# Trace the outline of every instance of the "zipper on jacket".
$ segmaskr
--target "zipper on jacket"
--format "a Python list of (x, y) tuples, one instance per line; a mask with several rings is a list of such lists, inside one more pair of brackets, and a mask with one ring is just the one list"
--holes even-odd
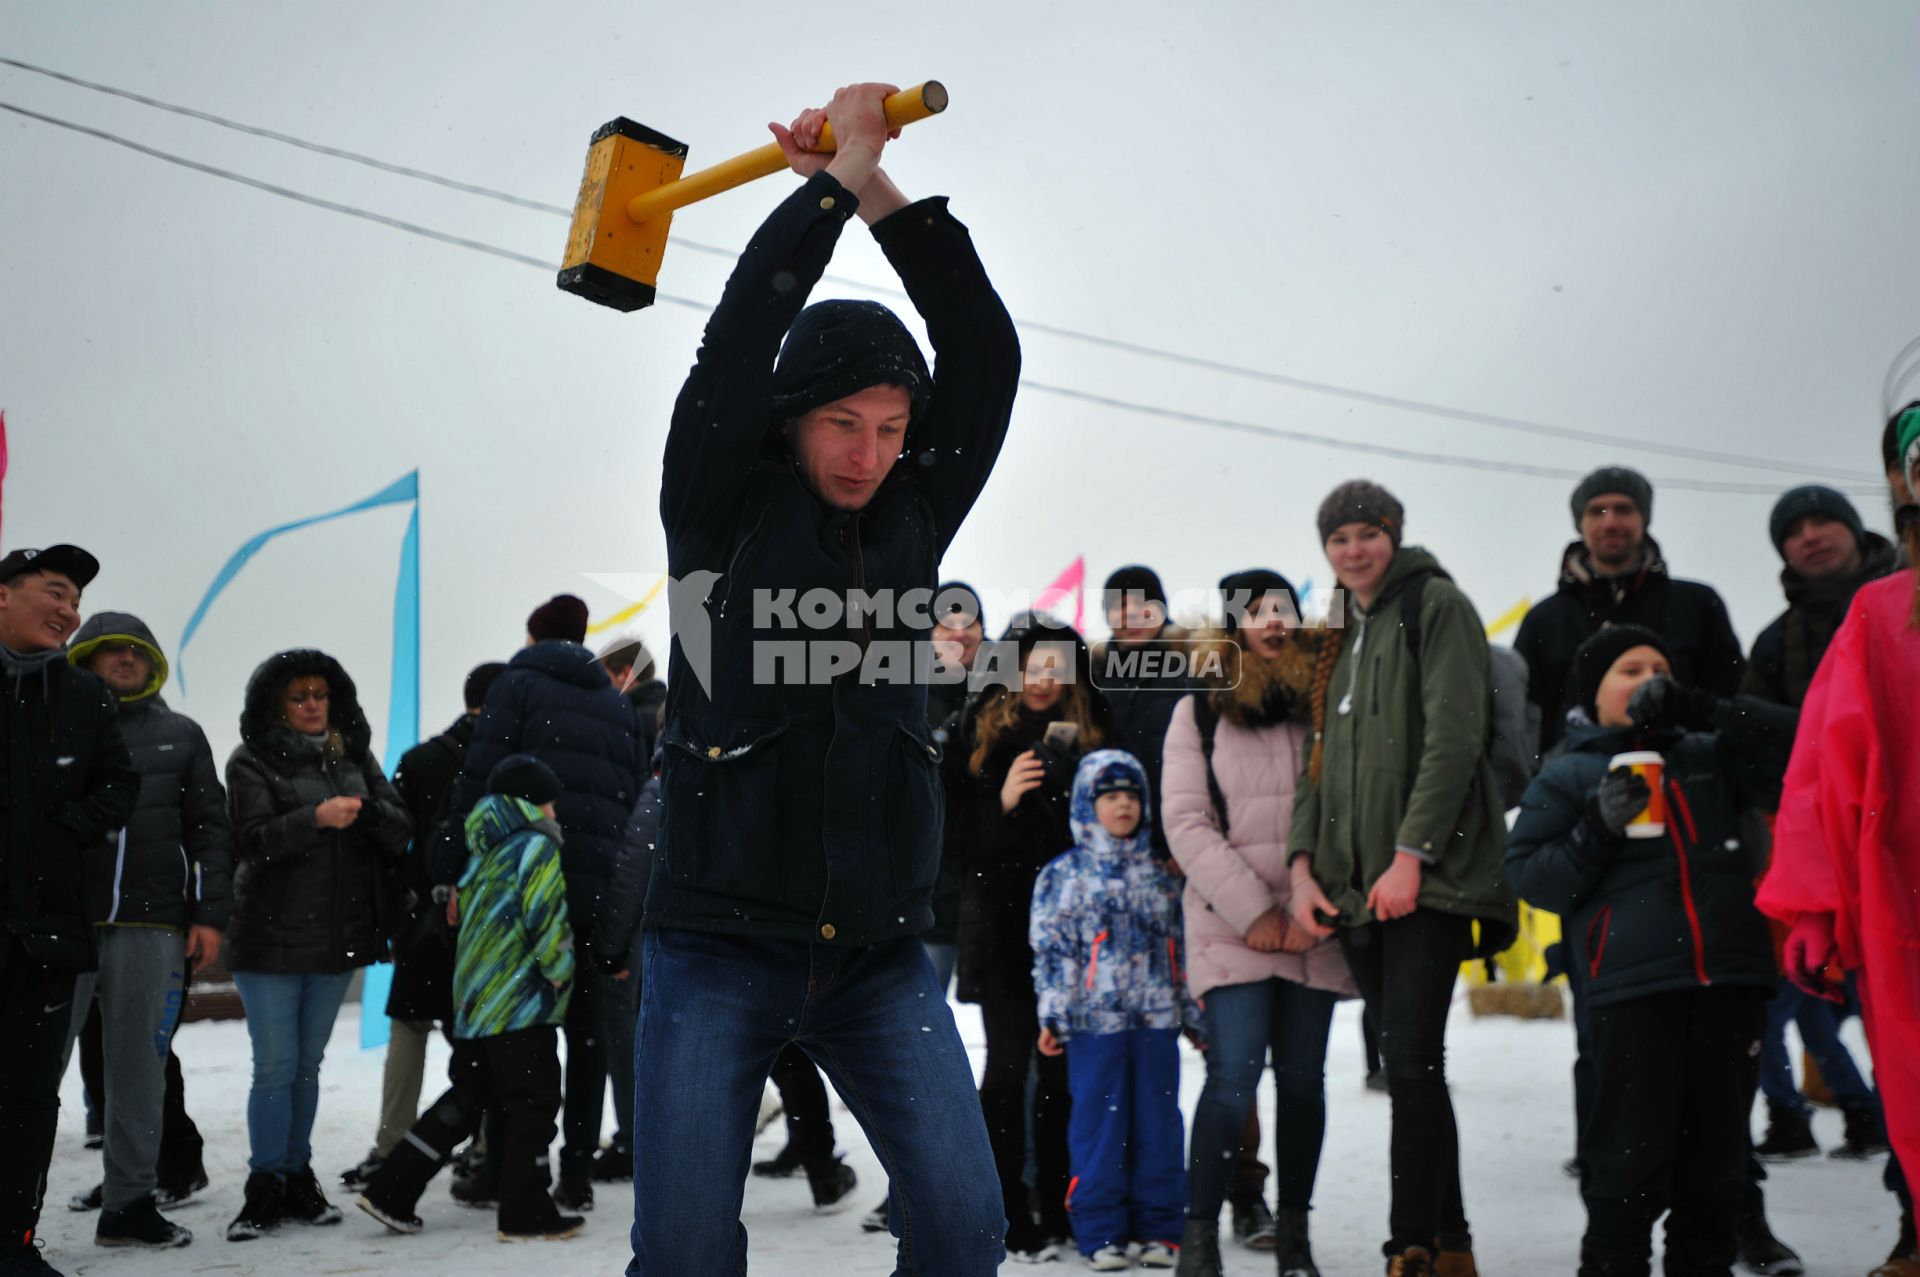
[(1698, 836), (1685, 796), (1677, 782), (1662, 781), (1671, 805), (1682, 817), (1687, 827), (1687, 833), (1684, 837), (1676, 824), (1672, 829), (1672, 840), (1677, 857), (1683, 906), (1691, 934), (1696, 976), (1703, 986), (1712, 984), (1706, 968), (1702, 930), (1692, 890), (1690, 866), (1685, 843)]
[(719, 619), (725, 619), (728, 605), (731, 599), (734, 587), (736, 569), (741, 558), (754, 541), (769, 514), (770, 507), (763, 506), (758, 518), (746, 536), (740, 540), (728, 564), (725, 576), (725, 585), (717, 614)]
[[(843, 542), (849, 554), (852, 570), (853, 589), (860, 597), (865, 595), (864, 555), (861, 543), (860, 526), (865, 511), (853, 513), (843, 531)], [(862, 608), (861, 621), (856, 633), (856, 641), (864, 657), (872, 641), (872, 619), (866, 610)]]
[(1101, 944), (1109, 938), (1110, 931), (1102, 930), (1094, 939), (1085, 981), (1086, 990), (1091, 991), (1094, 986)]

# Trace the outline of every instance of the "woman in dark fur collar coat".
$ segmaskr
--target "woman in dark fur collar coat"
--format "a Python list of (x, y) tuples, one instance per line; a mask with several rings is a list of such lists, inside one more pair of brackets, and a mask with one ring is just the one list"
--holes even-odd
[(390, 871), (408, 844), (411, 829), (406, 808), (369, 752), (371, 731), (351, 679), (335, 659), (315, 650), (292, 650), (268, 658), (249, 680), (241, 722), (242, 741), (227, 765), (227, 785), (236, 845), (233, 910), (227, 949), (253, 1047), (253, 1079), (248, 1101), (250, 1156), (244, 1208), (228, 1229), (229, 1240), (250, 1240), (285, 1220), (313, 1224), (337, 1222), (341, 1215), (324, 1198), (309, 1164), (321, 1058), (354, 970), (386, 958), (389, 920), (402, 909)]

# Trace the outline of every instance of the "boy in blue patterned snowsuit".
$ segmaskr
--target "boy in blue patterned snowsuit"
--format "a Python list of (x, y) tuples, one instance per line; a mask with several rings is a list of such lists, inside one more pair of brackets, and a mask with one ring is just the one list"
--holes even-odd
[(1173, 1267), (1186, 1201), (1183, 1122), (1179, 1106), (1178, 1036), (1183, 1026), (1198, 1033), (1201, 1015), (1185, 984), (1179, 886), (1152, 853), (1145, 772), (1133, 755), (1119, 750), (1100, 750), (1082, 759), (1074, 781), (1070, 812), (1076, 845), (1045, 866), (1034, 888), (1030, 929), (1042, 1053), (1066, 1052), (1073, 1103), (1069, 1140), (1073, 1176), (1068, 1202), (1077, 1244), (1095, 1270), (1126, 1269), (1128, 1243), (1140, 1242), (1143, 1267)]

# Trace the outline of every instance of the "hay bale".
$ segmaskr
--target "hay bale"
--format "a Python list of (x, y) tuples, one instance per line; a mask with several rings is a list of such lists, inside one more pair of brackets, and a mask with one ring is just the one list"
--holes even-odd
[(1563, 1019), (1566, 1014), (1563, 994), (1557, 985), (1530, 983), (1492, 983), (1471, 987), (1467, 993), (1470, 1012), (1476, 1017), (1501, 1015), (1524, 1019)]

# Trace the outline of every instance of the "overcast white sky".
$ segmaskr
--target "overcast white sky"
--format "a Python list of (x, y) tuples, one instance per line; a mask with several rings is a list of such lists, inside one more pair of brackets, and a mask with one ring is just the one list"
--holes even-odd
[[(0, 3), (0, 55), (555, 204), (572, 205), (591, 130), (622, 113), (691, 143), (693, 165), (724, 159), (849, 79), (945, 80), (954, 105), (891, 148), (886, 165), (909, 195), (948, 193), (1016, 317), (1311, 380), (1617, 436), (1615, 447), (1546, 439), (1194, 369), (1028, 331), (1025, 372), (1036, 383), (1375, 445), (1572, 469), (1623, 461), (1661, 478), (1792, 486), (1796, 475), (1636, 451), (1650, 440), (1874, 475), (1887, 362), (1920, 328), (1913, 210), (1920, 206), (1920, 4), (1593, 4), (999, 3), (826, 11), (760, 4), (578, 4), (558, 14), (509, 4)], [(517, 646), (528, 608), (558, 589), (583, 593), (602, 617), (623, 602), (586, 573), (654, 574), (665, 565), (656, 509), (663, 428), (704, 317), (669, 305), (623, 317), (556, 291), (550, 274), (306, 207), (0, 111), (0, 399), (11, 437), (4, 545), (79, 541), (106, 563), (86, 605), (141, 613), (170, 648), (224, 557), (265, 526), (352, 502), (418, 466), (423, 484), (425, 731), (454, 715), (465, 669)], [(1388, 459), (1150, 417), (1026, 390), (1000, 467), (945, 565), (984, 588), (1039, 587), (1081, 553), (1094, 586), (1119, 562), (1149, 561), (1179, 590), (1256, 563), (1326, 582), (1312, 512), (1328, 487), (1362, 473), (1390, 485), (1409, 507), (1409, 538), (1433, 548), (1489, 616), (1550, 590), (1569, 525), (1569, 481)], [(384, 728), (392, 588), (405, 512), (390, 509), (276, 541), (222, 597), (189, 650), (190, 695), (170, 694), (228, 749), (247, 673), (273, 649), (314, 643), (344, 659)], [(0, 67), (0, 99), (310, 193), (557, 262), (564, 219), (476, 199)], [(1660, 489), (1652, 525), (1676, 571), (1720, 586), (1748, 642), (1780, 606), (1767, 496)], [(710, 302), (728, 266), (680, 241), (737, 247), (787, 187), (779, 176), (679, 214), (660, 288)], [(834, 272), (885, 286), (891, 272), (857, 224), (844, 239)], [(1889, 523), (1883, 497), (1857, 499), (1872, 526)], [(665, 615), (642, 628), (663, 648)]]

